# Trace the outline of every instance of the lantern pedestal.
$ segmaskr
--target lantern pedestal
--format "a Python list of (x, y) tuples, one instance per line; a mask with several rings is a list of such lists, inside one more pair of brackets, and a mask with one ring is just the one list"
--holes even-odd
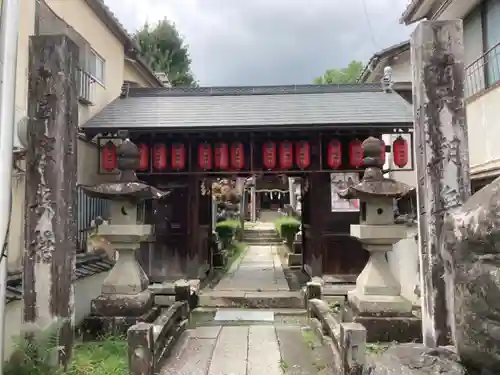
[(402, 341), (407, 342), (421, 337), (421, 320), (412, 315), (412, 303), (401, 296), (401, 286), (394, 276), (387, 261), (386, 254), (391, 251), (394, 244), (406, 237), (407, 228), (403, 225), (395, 225), (394, 220), (394, 199), (404, 196), (411, 188), (407, 185), (384, 177), (382, 171), (384, 155), (384, 145), (382, 141), (376, 138), (371, 137), (363, 142), (363, 151), (365, 171), (362, 180), (357, 184), (338, 193), (341, 198), (360, 200), (360, 225), (351, 225), (351, 235), (358, 238), (370, 254), (369, 260), (357, 279), (355, 290), (348, 292), (348, 302), (354, 314), (353, 320), (362, 324), (367, 328), (369, 342), (381, 342)]
[(152, 225), (137, 225), (137, 204), (126, 201), (113, 201), (110, 208), (111, 223), (98, 226), (96, 236), (101, 236), (110, 243), (116, 251), (116, 263), (102, 284), (101, 293), (98, 297), (91, 301), (91, 315), (86, 321), (87, 328), (92, 324), (91, 331), (104, 331), (123, 332), (138, 321), (148, 320), (157, 314), (152, 305), (154, 301), (153, 294), (148, 290), (149, 282), (146, 274), (136, 259), (135, 253), (142, 241), (150, 240), (153, 233)]
[(365, 249), (370, 252), (370, 257), (365, 267), (357, 279), (355, 290), (348, 292), (348, 299), (352, 306), (360, 315), (369, 315), (383, 313), (388, 314), (407, 315), (411, 313), (412, 305), (409, 301), (402, 297), (400, 284), (396, 280), (392, 273), (386, 258), (386, 254), (391, 251), (393, 245), (406, 237), (406, 227), (399, 225), (351, 225), (351, 235), (360, 239), (363, 244)]

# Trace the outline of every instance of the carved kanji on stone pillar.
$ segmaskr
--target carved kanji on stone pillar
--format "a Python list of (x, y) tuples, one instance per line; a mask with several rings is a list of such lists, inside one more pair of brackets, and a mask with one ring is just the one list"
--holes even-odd
[(28, 114), (29, 113), (28, 146), (26, 156), (26, 194), (25, 249), (23, 265), (24, 319), (25, 326), (58, 330), (61, 350), (59, 354), (59, 361), (64, 367), (70, 359), (73, 337), (74, 293), (73, 274), (76, 251), (76, 224), (74, 218), (74, 210), (76, 186), (78, 113), (77, 86), (75, 75), (79, 58), (78, 46), (66, 36), (36, 36), (30, 38), (30, 50)]
[[(454, 306), (452, 264), (451, 256), (444, 251), (442, 239), (445, 234), (443, 230), (445, 217), (463, 204), (470, 197), (470, 183), (467, 129), (465, 121), (464, 98), (464, 57), (462, 20), (453, 21), (424, 21), (418, 25), (411, 39), (415, 125), (415, 139), (419, 228), (420, 274), (421, 278), (423, 342), (430, 347), (449, 344), (453, 324), (450, 320), (453, 315)], [(447, 262), (450, 266), (444, 267)]]

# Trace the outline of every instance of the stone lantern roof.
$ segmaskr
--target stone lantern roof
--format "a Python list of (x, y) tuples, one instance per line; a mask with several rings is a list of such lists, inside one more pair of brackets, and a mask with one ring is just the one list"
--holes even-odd
[(383, 176), (383, 162), (381, 156), (384, 146), (380, 139), (373, 137), (369, 137), (363, 142), (362, 146), (364, 159), (363, 164), (365, 171), (362, 179), (358, 184), (351, 186), (346, 189), (339, 191), (338, 194), (341, 198), (350, 199), (358, 199), (365, 200), (368, 198), (390, 198), (397, 199), (407, 194), (412, 189), (409, 185)]
[(120, 173), (119, 181), (99, 184), (97, 185), (81, 185), (82, 189), (91, 197), (114, 200), (136, 200), (159, 199), (168, 195), (169, 192), (162, 191), (152, 186), (146, 184), (138, 180), (135, 171), (139, 165), (139, 152), (138, 148), (129, 138), (128, 131), (119, 131), (118, 136), (122, 139), (122, 143), (117, 149), (117, 162)]

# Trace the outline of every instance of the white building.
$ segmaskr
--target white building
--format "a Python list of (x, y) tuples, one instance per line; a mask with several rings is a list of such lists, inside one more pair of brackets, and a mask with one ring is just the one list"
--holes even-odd
[[(437, 0), (412, 0), (403, 15), (401, 21), (408, 25), (423, 19), (435, 20), (464, 19), (464, 39), (466, 74), (465, 80), (466, 108), (468, 130), (472, 187), (474, 192), (500, 175), (500, 147), (496, 144), (500, 134), (500, 127), (497, 123), (498, 116), (497, 109), (500, 102), (500, 0), (453, 0), (449, 1)], [(365, 70), (360, 77), (360, 82), (379, 82), (385, 66), (392, 66), (395, 87), (408, 87), (411, 81), (411, 74), (409, 42), (404, 42), (379, 52), (373, 56)], [(411, 101), (411, 96), (404, 90), (403, 96)]]

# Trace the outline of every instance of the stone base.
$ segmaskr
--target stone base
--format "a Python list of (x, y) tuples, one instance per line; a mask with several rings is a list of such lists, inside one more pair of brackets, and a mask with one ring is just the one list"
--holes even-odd
[(214, 291), (201, 294), (199, 298), (199, 304), (201, 307), (220, 308), (279, 308), (292, 308), (299, 309), (304, 308), (303, 296), (301, 292), (297, 292), (289, 291), (288, 288), (282, 291), (256, 292), (234, 291)]
[(85, 341), (98, 339), (107, 335), (115, 335), (117, 336), (126, 335), (128, 328), (140, 322), (146, 322), (151, 323), (160, 315), (160, 308), (154, 307), (149, 310), (140, 316), (99, 316), (91, 315), (85, 318), (84, 319), (79, 329), (82, 339)]
[(294, 242), (292, 246), (293, 252), (295, 254), (302, 254), (302, 242)]
[(367, 342), (373, 343), (384, 342), (398, 342), (402, 343), (407, 342), (422, 342), (422, 328), (421, 319), (414, 316), (365, 316), (355, 315), (352, 320), (363, 325), (367, 331)]
[(288, 266), (290, 267), (294, 267), (301, 266), (302, 264), (302, 254), (295, 254), (289, 253), (288, 256)]
[(150, 290), (147, 289), (135, 295), (115, 294), (102, 294), (96, 298), (91, 303), (91, 316), (112, 317), (122, 316), (131, 317), (139, 317), (141, 316), (153, 308), (154, 301), (154, 297)]
[(347, 293), (348, 300), (351, 306), (359, 315), (376, 316), (411, 316), (412, 308), (412, 303), (406, 299), (400, 296), (367, 295), (362, 295), (356, 290), (352, 290)]
[[(176, 283), (181, 282), (186, 282), (183, 280), (178, 280), (178, 281), (153, 284), (149, 286), (149, 290), (153, 293), (154, 297), (154, 304), (158, 306), (166, 307), (172, 305), (176, 300), (175, 291), (175, 287)], [(199, 302), (200, 280), (196, 279), (192, 279), (187, 281), (190, 287), (190, 294), (188, 300), (189, 305), (192, 310), (197, 307)]]

